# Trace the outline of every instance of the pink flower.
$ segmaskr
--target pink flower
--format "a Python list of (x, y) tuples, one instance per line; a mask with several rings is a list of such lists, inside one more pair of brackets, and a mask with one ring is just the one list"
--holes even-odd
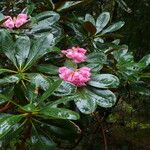
[(87, 50), (84, 49), (79, 47), (73, 47), (70, 49), (60, 51), (67, 57), (71, 59), (76, 63), (80, 63), (86, 61), (86, 56), (85, 55)]
[(14, 27), (18, 28), (27, 22), (28, 20), (27, 21), (28, 17), (27, 14), (19, 14), (16, 19), (14, 16), (13, 20), (11, 16), (5, 16), (5, 19), (8, 19), (4, 22), (3, 26), (4, 24), (4, 27), (11, 29), (15, 28)]
[(27, 22), (29, 20), (27, 20), (28, 18), (27, 14), (19, 14), (16, 19), (15, 22), (15, 27), (18, 28)]
[(86, 81), (87, 83), (90, 79), (91, 73), (90, 74), (91, 69), (87, 67), (83, 67), (79, 69), (75, 70), (72, 70), (66, 67), (60, 67), (59, 70), (59, 77), (65, 81), (69, 82), (75, 85), (76, 86), (80, 87), (82, 86), (86, 86)]
[(4, 22), (3, 26), (4, 24), (4, 27), (11, 29), (13, 29), (15, 25), (14, 26), (14, 22), (11, 17), (12, 16), (5, 16), (5, 19), (8, 19)]

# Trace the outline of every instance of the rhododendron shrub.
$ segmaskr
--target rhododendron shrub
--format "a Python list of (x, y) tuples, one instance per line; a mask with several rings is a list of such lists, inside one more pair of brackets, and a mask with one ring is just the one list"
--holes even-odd
[[(127, 46), (119, 44), (119, 40), (115, 40), (105, 45), (106, 40), (103, 35), (119, 30), (124, 24), (123, 20), (106, 27), (111, 15), (107, 12), (101, 13), (97, 20), (92, 16), (87, 13), (86, 17), (74, 22), (70, 19), (65, 22), (58, 12), (49, 11), (38, 13), (26, 10), (20, 11), (18, 15), (15, 10), (16, 15), (6, 14), (1, 14), (0, 23), (0, 111), (0, 149), (5, 150), (8, 148), (13, 149), (14, 147), (18, 150), (23, 149), (44, 150), (51, 149), (56, 149), (60, 140), (69, 141), (69, 144), (76, 144), (77, 139), (79, 139), (82, 133), (78, 122), (81, 116), (85, 117), (88, 115), (94, 116), (101, 110), (108, 110), (118, 104), (117, 100), (124, 83), (134, 83), (140, 80), (140, 72), (146, 68), (150, 62), (149, 55), (142, 58), (138, 63), (134, 61), (133, 56), (128, 51)], [(73, 36), (64, 30), (64, 24), (73, 29), (72, 32)], [(72, 39), (73, 42), (68, 41)], [(28, 13), (22, 13), (26, 11)]]

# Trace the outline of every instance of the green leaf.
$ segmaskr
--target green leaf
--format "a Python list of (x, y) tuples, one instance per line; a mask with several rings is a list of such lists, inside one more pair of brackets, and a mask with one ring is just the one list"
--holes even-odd
[(0, 20), (1, 22), (4, 18), (4, 16), (1, 12), (0, 14)]
[(35, 85), (34, 85), (30, 83), (28, 84), (26, 84), (26, 86), (23, 91), (24, 91), (24, 94), (26, 98), (29, 102), (35, 102), (36, 99), (37, 101), (38, 92), (36, 92), (36, 88)]
[(32, 146), (32, 150), (54, 150), (55, 148), (55, 144), (49, 136), (51, 135), (47, 135), (46, 132), (42, 132), (39, 128), (38, 132), (37, 130), (34, 126), (32, 130), (31, 140)]
[(146, 96), (150, 96), (150, 86), (147, 84), (143, 82), (136, 82), (132, 84), (131, 85), (131, 90), (134, 91), (134, 92), (139, 94), (142, 95)]
[(31, 113), (36, 112), (38, 111), (38, 108), (32, 103), (26, 105), (22, 107), (21, 108), (21, 109), (28, 112), (33, 112)]
[(133, 61), (133, 57), (130, 52), (129, 54), (128, 52), (128, 46), (127, 46), (122, 49), (117, 50), (119, 51), (114, 51), (113, 53), (114, 57), (117, 61), (118, 62), (124, 62), (129, 61)]
[(35, 8), (36, 8), (34, 3), (30, 3), (30, 5), (29, 3), (25, 9), (23, 9), (22, 13), (24, 13), (30, 15), (31, 15)]
[(104, 34), (112, 32), (119, 30), (123, 25), (124, 27), (125, 22), (121, 21), (120, 21), (116, 23), (115, 23), (107, 28), (103, 30), (101, 34), (103, 35)]
[(48, 79), (44, 76), (41, 74), (36, 73), (38, 74), (31, 74), (33, 73), (29, 74), (27, 74), (31, 76), (31, 84), (34, 84), (35, 86), (35, 88), (40, 88), (46, 91), (49, 87), (50, 84), (49, 83)]
[(52, 47), (48, 49), (47, 48), (48, 52), (53, 52), (60, 53), (61, 51), (62, 50), (58, 47), (54, 46)]
[(140, 77), (145, 78), (150, 78), (150, 73), (148, 72), (144, 73), (143, 72), (140, 76)]
[(78, 120), (79, 118), (79, 114), (73, 111), (63, 108), (54, 108), (50, 105), (46, 107), (40, 111), (39, 110), (39, 114), (44, 115), (44, 116), (53, 118), (58, 119), (63, 119), (74, 120)]
[(65, 96), (57, 100), (50, 103), (50, 106), (54, 107), (58, 106), (58, 105), (63, 103), (64, 104), (68, 103), (67, 102), (75, 100), (77, 97), (75, 93), (73, 96)]
[(80, 128), (74, 123), (72, 121), (68, 120), (61, 120), (63, 119), (59, 120), (61, 119), (56, 120), (52, 119), (54, 120), (45, 120), (43, 124), (43, 121), (41, 126), (40, 124), (39, 128), (43, 128), (41, 129), (46, 132), (50, 135), (52, 135), (56, 137), (60, 138), (64, 140), (65, 139), (70, 141), (70, 142), (74, 140), (78, 137), (81, 132)]
[(102, 64), (106, 63), (107, 58), (105, 54), (102, 52), (92, 52), (94, 53), (90, 53), (87, 57), (87, 62), (90, 63), (95, 63), (93, 64), (97, 63), (95, 64), (99, 63), (97, 64)]
[(9, 98), (2, 94), (0, 94), (0, 104), (4, 104), (2, 103), (9, 101)]
[(133, 12), (132, 11), (124, 1), (125, 0), (116, 0), (116, 1), (122, 9), (129, 13)]
[(0, 105), (6, 102), (11, 100), (14, 94), (14, 86), (10, 85), (12, 86), (2, 87), (0, 89)]
[(102, 38), (98, 37), (96, 38), (94, 38), (94, 43), (97, 43), (95, 45), (98, 43), (104, 43), (104, 40)]
[(87, 64), (88, 62), (87, 66), (91, 68), (93, 72), (96, 72), (100, 70), (103, 66), (104, 63), (105, 65), (107, 58), (107, 56), (102, 52), (92, 52), (94, 53), (90, 53), (87, 57)]
[(16, 73), (18, 72), (8, 69), (4, 68), (0, 68), (0, 74), (7, 72), (8, 73)]
[(90, 63), (86, 65), (87, 67), (91, 68), (91, 72), (95, 73), (96, 71), (96, 73), (100, 71), (103, 67), (103, 65), (99, 63), (95, 64), (97, 63), (92, 64), (94, 63)]
[(140, 68), (140, 69), (144, 69), (148, 66), (150, 65), (150, 54), (145, 56), (138, 62), (138, 64)]
[(85, 21), (87, 22), (91, 22), (94, 26), (95, 24), (95, 20), (93, 16), (89, 14), (86, 14), (85, 17)]
[(12, 61), (15, 66), (17, 66), (15, 55), (15, 44), (12, 37), (8, 31), (6, 30), (0, 29), (0, 52), (2, 50), (8, 58)]
[(65, 96), (70, 95), (76, 92), (76, 88), (77, 90), (76, 86), (73, 85), (69, 83), (62, 81), (62, 82), (59, 87), (55, 90), (53, 94), (56, 96)]
[(77, 64), (71, 60), (67, 59), (64, 64), (64, 66), (65, 66), (72, 69), (77, 68)]
[(17, 74), (15, 75), (7, 76), (1, 79), (0, 80), (0, 85), (12, 83), (19, 82), (19, 80), (22, 78)]
[(94, 87), (101, 88), (115, 88), (119, 85), (119, 81), (118, 77), (115, 76), (111, 74), (99, 74), (101, 75), (96, 75), (92, 76), (91, 80), (88, 82), (88, 84)]
[(97, 33), (98, 33), (103, 30), (103, 29), (108, 23), (110, 19), (110, 13), (108, 12), (104, 12), (100, 14), (96, 21), (96, 23)]
[(62, 82), (62, 80), (57, 80), (52, 84), (50, 86), (46, 91), (47, 92), (43, 92), (45, 93), (39, 98), (39, 102), (40, 100), (41, 102), (45, 100), (52, 94), (53, 94), (54, 91), (59, 87)]
[(106, 108), (112, 107), (115, 103), (116, 101), (116, 97), (114, 93), (109, 90), (102, 90), (94, 88), (91, 89), (91, 90), (93, 93), (91, 96), (95, 99), (96, 103), (100, 106)]
[(30, 50), (30, 46), (31, 44), (30, 40), (28, 36), (19, 36), (16, 42), (16, 51), (17, 51), (15, 56), (20, 67), (21, 68), (25, 62), (25, 61), (27, 58)]
[(58, 67), (50, 64), (42, 64), (37, 66), (37, 70), (43, 73), (50, 74), (50, 75), (54, 75), (58, 74)]
[(85, 89), (79, 89), (76, 95), (78, 96), (74, 99), (74, 100), (77, 107), (82, 113), (86, 114), (90, 114), (94, 112), (96, 108), (96, 103), (95, 98), (94, 100), (92, 96), (91, 98), (91, 92), (88, 90), (84, 88)]
[(8, 133), (9, 135), (9, 131), (13, 129), (15, 127), (16, 123), (17, 123), (24, 117), (21, 115), (12, 115), (8, 116), (0, 117), (0, 139), (2, 139), (5, 135), (6, 137)]
[(37, 21), (37, 24), (35, 24), (32, 26), (32, 30), (30, 31), (33, 35), (33, 33), (38, 33), (42, 31), (43, 29), (44, 31), (48, 29), (49, 30), (50, 30), (52, 25), (58, 21), (60, 17), (58, 13), (51, 11), (46, 11), (44, 12), (43, 12), (39, 14), (35, 17)]
[(28, 56), (27, 62), (24, 68), (25, 69), (26, 69), (32, 66), (33, 62), (34, 63), (44, 55), (47, 53), (47, 49), (51, 46), (53, 45), (53, 36), (54, 35), (50, 34), (47, 36), (41, 37), (35, 40), (35, 43), (34, 41), (32, 48), (31, 46), (30, 52)]
[(46, 11), (42, 12), (36, 15), (35, 17), (37, 21), (39, 21), (49, 18), (51, 19), (50, 25), (51, 25), (56, 22), (56, 19), (58, 22), (59, 18), (59, 14), (53, 11)]
[(70, 8), (79, 4), (83, 2), (81, 1), (76, 1), (78, 2), (72, 1), (65, 1), (67, 2), (63, 2), (65, 3), (58, 8), (57, 9), (58, 13), (60, 11), (62, 11), (66, 9)]

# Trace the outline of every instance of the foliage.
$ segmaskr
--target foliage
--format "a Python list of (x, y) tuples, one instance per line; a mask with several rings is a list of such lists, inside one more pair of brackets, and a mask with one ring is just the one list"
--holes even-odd
[[(115, 23), (110, 23), (110, 12), (103, 12), (97, 17), (87, 13), (85, 16), (76, 16), (73, 12), (65, 17), (64, 13), (68, 12), (86, 1), (66, 1), (55, 3), (46, 0), (42, 2), (46, 4), (46, 9), (38, 9), (39, 5), (36, 1), (24, 2), (19, 1), (14, 4), (7, 2), (14, 8), (8, 12), (3, 6), (0, 16), (0, 66), (0, 137), (1, 149), (40, 149), (38, 150), (54, 149), (57, 147), (60, 140), (69, 141), (69, 143), (76, 143), (82, 133), (79, 123), (83, 116), (87, 117), (91, 115), (100, 123), (98, 115), (102, 109), (104, 113), (118, 106), (123, 94), (126, 94), (124, 89), (131, 88), (133, 92), (143, 95), (150, 96), (149, 88), (142, 78), (149, 78), (149, 73), (146, 69), (150, 66), (150, 55), (146, 55), (140, 61), (136, 62), (132, 53), (128, 49), (127, 45), (120, 44), (120, 40), (114, 36), (112, 40), (108, 40), (108, 37), (124, 26), (124, 21), (119, 21)], [(91, 79), (84, 87), (77, 87), (70, 83), (61, 80), (58, 73), (58, 69), (63, 66), (75, 69), (85, 66), (91, 68)], [(60, 49), (66, 49), (74, 46), (79, 46), (88, 49), (87, 59), (84, 63), (77, 64), (68, 59), (62, 56)], [(16, 15), (22, 12), (28, 14), (29, 18), (28, 22), (19, 28), (12, 30), (4, 27), (3, 24), (7, 21), (4, 15)], [(113, 112), (108, 118), (104, 117), (108, 121), (115, 121)], [(125, 9), (126, 5), (122, 0), (121, 6)], [(23, 9), (19, 7), (21, 3), (25, 4)], [(125, 103), (126, 107), (132, 109)]]

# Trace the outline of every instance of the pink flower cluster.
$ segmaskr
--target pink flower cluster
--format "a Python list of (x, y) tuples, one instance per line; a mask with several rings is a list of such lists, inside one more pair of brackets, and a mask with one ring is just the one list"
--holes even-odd
[(4, 27), (11, 29), (16, 28), (14, 27), (18, 28), (27, 22), (29, 21), (27, 20), (28, 18), (27, 14), (20, 14), (16, 17), (18, 18), (14, 17), (13, 20), (11, 16), (5, 16), (5, 19), (7, 19), (3, 24)]
[(76, 63), (80, 63), (86, 61), (86, 56), (85, 55), (87, 50), (84, 49), (79, 47), (73, 47), (70, 49), (60, 51), (67, 57), (71, 59)]
[(89, 81), (90, 79), (91, 74), (90, 71), (91, 69), (87, 67), (83, 67), (79, 69), (75, 70), (72, 70), (66, 67), (60, 67), (59, 70), (59, 74), (60, 78), (75, 85), (76, 86), (80, 87), (83, 86), (87, 85), (85, 83)]

